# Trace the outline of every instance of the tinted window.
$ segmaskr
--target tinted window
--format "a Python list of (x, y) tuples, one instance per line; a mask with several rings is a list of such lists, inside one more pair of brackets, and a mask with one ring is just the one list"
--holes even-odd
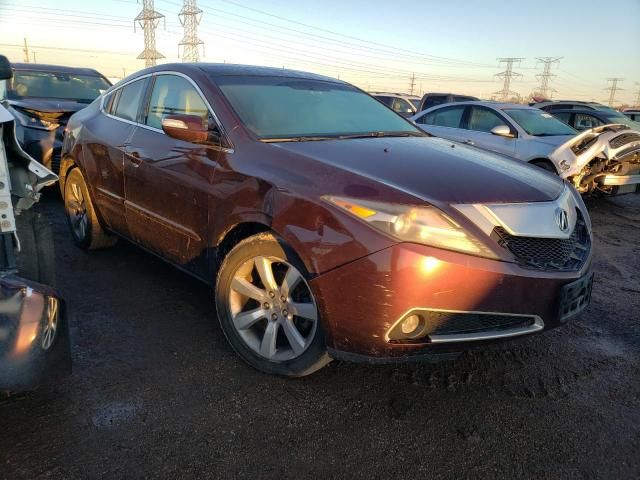
[(301, 140), (308, 136), (312, 140), (316, 140), (347, 135), (394, 134), (420, 134), (419, 130), (409, 122), (390, 111), (383, 105), (370, 96), (347, 84), (320, 80), (282, 77), (252, 76), (221, 76), (214, 79), (245, 125), (255, 134), (262, 139), (280, 140)]
[(156, 77), (149, 105), (149, 110), (147, 115), (146, 124), (159, 129), (161, 128), (162, 119), (167, 115), (172, 114), (183, 114), (196, 115), (202, 118), (204, 123), (208, 117), (208, 110), (206, 105), (200, 95), (189, 81), (182, 77), (171, 75), (160, 75)]
[(447, 103), (447, 96), (435, 95), (437, 96), (430, 96), (426, 98), (422, 107), (422, 110), (425, 110), (437, 105)]
[(390, 106), (392, 102), (392, 98), (387, 96), (375, 96), (375, 98), (376, 98), (384, 104), (388, 106)]
[(569, 125), (570, 123), (571, 112), (557, 112), (559, 113), (554, 113), (554, 116), (561, 121)]
[(454, 97), (453, 97), (452, 101), (456, 102), (467, 101), (472, 101), (476, 99), (474, 97), (462, 96), (456, 96)]
[(580, 113), (576, 113), (574, 119), (574, 125), (577, 130), (583, 130), (599, 126), (603, 124), (602, 122), (592, 115)]
[(472, 107), (469, 119), (469, 129), (477, 131), (490, 133), (493, 128), (499, 125), (504, 125), (507, 123), (490, 109), (478, 107)]
[(105, 112), (111, 114), (114, 112), (114, 108), (117, 102), (118, 97), (120, 93), (120, 90), (116, 90), (106, 95), (103, 101), (103, 108)]
[(121, 90), (115, 111), (113, 114), (121, 118), (132, 121), (137, 121), (137, 114), (144, 95), (146, 83), (146, 79), (142, 79), (129, 84), (121, 88)]
[(418, 123), (422, 123), (430, 125), (459, 128), (462, 117), (465, 107), (463, 106), (456, 107), (448, 107), (439, 109), (422, 117), (423, 121)]

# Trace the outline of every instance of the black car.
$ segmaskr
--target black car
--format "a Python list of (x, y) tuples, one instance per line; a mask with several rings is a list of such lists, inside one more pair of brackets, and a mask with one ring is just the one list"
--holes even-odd
[(417, 111), (421, 112), (432, 107), (442, 104), (449, 103), (467, 101), (475, 101), (480, 100), (476, 97), (466, 95), (462, 95), (450, 93), (427, 93), (423, 95), (423, 96), (419, 107)]
[(593, 102), (578, 102), (560, 101), (556, 102), (545, 102), (533, 105), (551, 114), (563, 122), (569, 125), (575, 129), (581, 131), (607, 124), (622, 124), (636, 130), (640, 129), (640, 124), (616, 110), (601, 104)]
[(110, 82), (96, 70), (85, 68), (76, 68), (53, 65), (12, 63), (13, 78), (6, 81), (6, 89), (0, 89), (4, 94), (8, 109), (16, 119), (16, 135), (23, 149), (30, 155), (48, 168), (58, 174), (64, 129), (68, 119), (72, 114), (85, 107), (111, 86)]

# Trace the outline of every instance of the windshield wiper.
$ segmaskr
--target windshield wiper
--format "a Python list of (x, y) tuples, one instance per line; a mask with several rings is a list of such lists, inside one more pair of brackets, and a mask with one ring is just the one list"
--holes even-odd
[(338, 136), (298, 136), (296, 137), (269, 138), (260, 139), (263, 142), (269, 143), (288, 142), (297, 142), (314, 141), (331, 140), (335, 140)]
[(415, 132), (408, 131), (404, 132), (372, 132), (360, 134), (340, 135), (336, 138), (343, 139), (370, 138), (395, 137), (411, 137), (416, 136), (418, 137), (427, 136), (426, 134), (419, 132)]

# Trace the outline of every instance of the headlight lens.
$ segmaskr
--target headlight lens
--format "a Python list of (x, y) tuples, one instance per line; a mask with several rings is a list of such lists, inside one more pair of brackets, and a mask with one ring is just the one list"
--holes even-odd
[(60, 125), (55, 121), (46, 119), (39, 116), (37, 112), (31, 110), (13, 107), (13, 111), (18, 121), (25, 127), (34, 128), (50, 131), (57, 129)]
[(419, 207), (362, 200), (355, 200), (342, 197), (326, 196), (322, 198), (352, 215), (368, 223), (373, 227), (402, 241), (422, 244), (444, 249), (457, 251), (490, 258), (497, 258), (492, 252), (480, 242), (444, 213), (432, 206), (423, 206)]

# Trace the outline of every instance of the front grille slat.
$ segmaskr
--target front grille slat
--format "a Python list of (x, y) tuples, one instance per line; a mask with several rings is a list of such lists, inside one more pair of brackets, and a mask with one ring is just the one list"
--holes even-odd
[(577, 271), (583, 266), (588, 257), (591, 246), (591, 241), (586, 224), (579, 210), (577, 210), (578, 218), (571, 236), (566, 239), (528, 237), (511, 235), (503, 227), (495, 227), (494, 232), (494, 237), (499, 245), (510, 251), (521, 265), (530, 269), (550, 271)]
[(640, 141), (640, 134), (633, 132), (629, 133), (625, 133), (618, 136), (610, 140), (609, 143), (612, 148), (618, 148), (635, 141)]

